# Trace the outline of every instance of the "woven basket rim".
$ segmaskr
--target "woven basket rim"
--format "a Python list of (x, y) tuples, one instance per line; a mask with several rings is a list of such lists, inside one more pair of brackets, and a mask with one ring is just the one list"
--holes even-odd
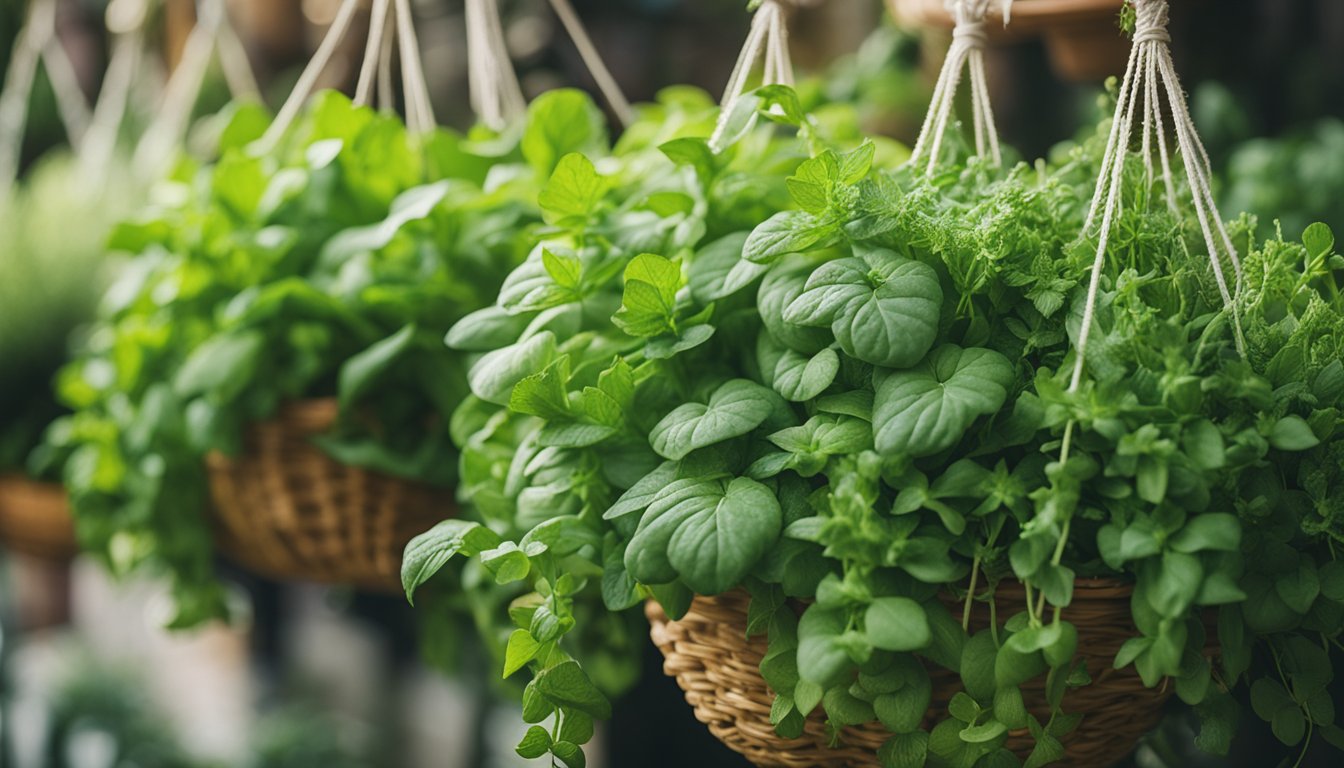
[[(878, 748), (891, 736), (878, 722), (844, 728), (838, 746), (818, 710), (811, 714), (800, 739), (780, 738), (768, 721), (773, 695), (760, 675), (758, 663), (767, 654), (764, 637), (745, 635), (750, 595), (740, 587), (717, 597), (697, 596), (684, 618), (672, 623), (656, 600), (645, 601), (645, 613), (651, 624), (650, 637), (664, 656), (664, 672), (676, 679), (696, 717), (728, 747), (764, 768), (876, 768)], [(1132, 670), (1112, 670), (1111, 663), (1129, 631), (1119, 627), (1130, 620), (1129, 600), (1135, 585), (1118, 577), (1077, 578), (1073, 607), (1082, 645), (1077, 658), (1087, 664), (1095, 682), (1068, 695), (1078, 710), (1086, 713), (1083, 729), (1067, 746), (1069, 765), (1081, 768), (1100, 768), (1122, 758), (1155, 723), (1162, 704), (1175, 691), (1169, 686), (1148, 689)], [(958, 686), (955, 673), (930, 667), (934, 685), (934, 705), (926, 715), (925, 727), (931, 727), (949, 698)], [(1020, 602), (1026, 598), (1022, 582), (1007, 578), (999, 584), (1008, 594), (996, 590), (1005, 600)], [(1024, 685), (1028, 708), (1044, 706), (1044, 679)], [(1033, 749), (1028, 732), (1012, 731), (1007, 746), (1022, 756)], [(981, 603), (972, 625), (989, 620), (990, 611)]]

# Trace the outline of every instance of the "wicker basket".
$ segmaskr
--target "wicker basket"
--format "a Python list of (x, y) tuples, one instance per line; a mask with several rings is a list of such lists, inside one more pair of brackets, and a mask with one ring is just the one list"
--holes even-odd
[(252, 571), (276, 579), (343, 584), (381, 591), (398, 591), (401, 557), (407, 541), (453, 514), (452, 492), (337, 463), (310, 440), (330, 430), (336, 422), (339, 408), (333, 399), (295, 402), (283, 408), (274, 419), (254, 425), (246, 433), (243, 453), (236, 458), (214, 453), (206, 458), (220, 550), (227, 556)]
[[(853, 768), (879, 765), (875, 752), (891, 735), (878, 723), (844, 729), (839, 748), (831, 748), (824, 714), (819, 710), (809, 717), (803, 737), (787, 741), (776, 734), (769, 718), (773, 697), (761, 676), (758, 667), (766, 651), (765, 637), (745, 638), (749, 595), (739, 591), (713, 598), (697, 597), (685, 618), (671, 623), (656, 602), (646, 605), (653, 640), (665, 657), (664, 672), (677, 679), (696, 715), (724, 744), (762, 768)], [(1085, 714), (1080, 727), (1066, 739), (1066, 765), (1078, 768), (1104, 768), (1116, 764), (1132, 751), (1141, 737), (1159, 724), (1162, 705), (1171, 695), (1169, 687), (1147, 689), (1132, 668), (1116, 671), (1110, 663), (1126, 639), (1135, 635), (1130, 612), (1131, 588), (1118, 582), (1079, 580), (1067, 618), (1077, 626), (1092, 685), (1070, 691), (1063, 702), (1065, 711)], [(950, 698), (962, 688), (957, 675), (933, 667), (933, 713), (943, 713)], [(1003, 584), (998, 591), (999, 616), (1007, 617), (1026, 604), (1021, 586)], [(1043, 678), (1025, 683), (1023, 690), (1028, 709), (1039, 717), (1046, 714)], [(1033, 746), (1028, 732), (1013, 732), (1006, 746), (1025, 757)], [(988, 607), (978, 602), (972, 624), (987, 626)]]
[(58, 560), (72, 558), (77, 551), (76, 534), (65, 491), (60, 485), (35, 481), (20, 475), (2, 475), (0, 479), (0, 543), (10, 550), (39, 558)]

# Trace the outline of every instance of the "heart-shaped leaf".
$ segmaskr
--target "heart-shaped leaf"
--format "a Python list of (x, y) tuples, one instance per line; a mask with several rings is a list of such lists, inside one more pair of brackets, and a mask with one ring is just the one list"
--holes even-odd
[(916, 364), (926, 355), (936, 339), (943, 295), (936, 272), (926, 264), (880, 250), (826, 263), (813, 272), (800, 296), (787, 307), (783, 318), (788, 322), (806, 326), (830, 326), (842, 349), (851, 356), (871, 364), (895, 368), (907, 368)]
[(737, 586), (778, 540), (782, 529), (782, 512), (778, 499), (767, 487), (751, 479), (712, 479), (694, 478), (676, 481), (666, 486), (650, 504), (626, 550), (625, 563), (631, 574), (641, 582), (655, 584), (668, 582), (678, 578), (696, 593), (706, 595), (719, 594)]
[(875, 441), (878, 452), (921, 457), (936, 454), (954, 445), (978, 417), (997, 412), (1007, 399), (1007, 390), (1014, 378), (1013, 366), (1005, 356), (991, 350), (977, 348), (965, 349), (949, 344), (938, 348), (917, 368), (890, 374), (878, 386), (874, 406)]
[(764, 422), (773, 411), (778, 397), (772, 390), (745, 379), (736, 379), (723, 384), (711, 397), (707, 404), (687, 403), (678, 407), (661, 420), (650, 433), (650, 444), (657, 453), (667, 459), (680, 460), (695, 450), (746, 434)]

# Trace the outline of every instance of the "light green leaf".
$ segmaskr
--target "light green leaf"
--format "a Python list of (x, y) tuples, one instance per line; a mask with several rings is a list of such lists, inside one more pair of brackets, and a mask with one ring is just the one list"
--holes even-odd
[(508, 678), (524, 667), (537, 656), (543, 646), (535, 640), (527, 630), (517, 629), (510, 636), (506, 647), (503, 677)]
[(472, 392), (481, 399), (499, 405), (508, 405), (513, 388), (518, 382), (530, 375), (544, 370), (556, 358), (556, 338), (550, 331), (544, 331), (536, 335), (512, 345), (488, 353), (473, 365), (469, 374), (469, 380)]
[(800, 253), (829, 246), (838, 239), (840, 232), (838, 225), (824, 222), (806, 211), (785, 211), (776, 214), (755, 228), (744, 245), (743, 257), (749, 261), (760, 264), (769, 264), (789, 254)]
[(539, 193), (537, 201), (542, 210), (543, 218), (548, 224), (559, 226), (583, 224), (589, 219), (606, 193), (608, 183), (597, 172), (591, 160), (581, 154), (571, 153), (561, 158), (550, 178)]

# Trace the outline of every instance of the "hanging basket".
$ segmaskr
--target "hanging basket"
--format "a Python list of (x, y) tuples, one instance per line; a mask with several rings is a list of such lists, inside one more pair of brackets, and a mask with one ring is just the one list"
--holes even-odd
[(64, 488), (58, 484), (38, 482), (20, 475), (2, 475), (0, 479), (0, 542), (5, 548), (22, 554), (45, 559), (60, 560), (72, 557), (77, 553), (76, 534)]
[[(991, 36), (1003, 39), (1020, 39), (1036, 36), (1043, 38), (1054, 71), (1062, 78), (1077, 82), (1096, 81), (1123, 71), (1131, 43), (1118, 29), (1117, 20), (1123, 0), (1016, 0), (1012, 6), (1010, 26), (1004, 29), (998, 3), (991, 3), (989, 28)], [(894, 16), (905, 25), (952, 29), (954, 23), (942, 0), (889, 0)]]
[(338, 419), (338, 406), (334, 399), (299, 401), (282, 408), (274, 419), (254, 425), (246, 432), (243, 451), (237, 458), (213, 452), (206, 459), (219, 546), (226, 556), (254, 572), (276, 579), (342, 584), (380, 591), (398, 591), (402, 552), (408, 541), (454, 513), (451, 492), (339, 463), (318, 448), (311, 439), (330, 431)]
[[(878, 768), (877, 750), (892, 735), (879, 723), (843, 729), (839, 746), (832, 749), (823, 711), (818, 710), (809, 717), (802, 738), (781, 739), (769, 721), (773, 697), (758, 669), (768, 647), (765, 636), (745, 637), (750, 597), (745, 591), (737, 591), (713, 598), (697, 597), (687, 615), (678, 622), (669, 621), (656, 601), (646, 604), (652, 639), (665, 656), (664, 673), (676, 678), (697, 718), (727, 746), (761, 768)], [(1084, 714), (1081, 724), (1066, 740), (1066, 765), (1078, 768), (1108, 768), (1131, 753), (1141, 737), (1159, 725), (1162, 706), (1172, 693), (1169, 685), (1149, 690), (1132, 668), (1113, 670), (1111, 662), (1126, 640), (1136, 635), (1131, 616), (1132, 587), (1112, 580), (1078, 580), (1066, 618), (1078, 627), (1080, 656), (1085, 657), (1092, 684), (1067, 692), (1063, 704), (1064, 712)], [(947, 702), (962, 688), (958, 675), (932, 666), (933, 698), (927, 728), (945, 716)], [(997, 592), (998, 616), (1007, 617), (1026, 607), (1021, 585), (1001, 584)], [(1022, 686), (1028, 710), (1040, 717), (1047, 715), (1043, 676)], [(1028, 732), (1012, 732), (1006, 746), (1025, 758), (1034, 745)], [(988, 625), (988, 605), (976, 602), (971, 627)]]

